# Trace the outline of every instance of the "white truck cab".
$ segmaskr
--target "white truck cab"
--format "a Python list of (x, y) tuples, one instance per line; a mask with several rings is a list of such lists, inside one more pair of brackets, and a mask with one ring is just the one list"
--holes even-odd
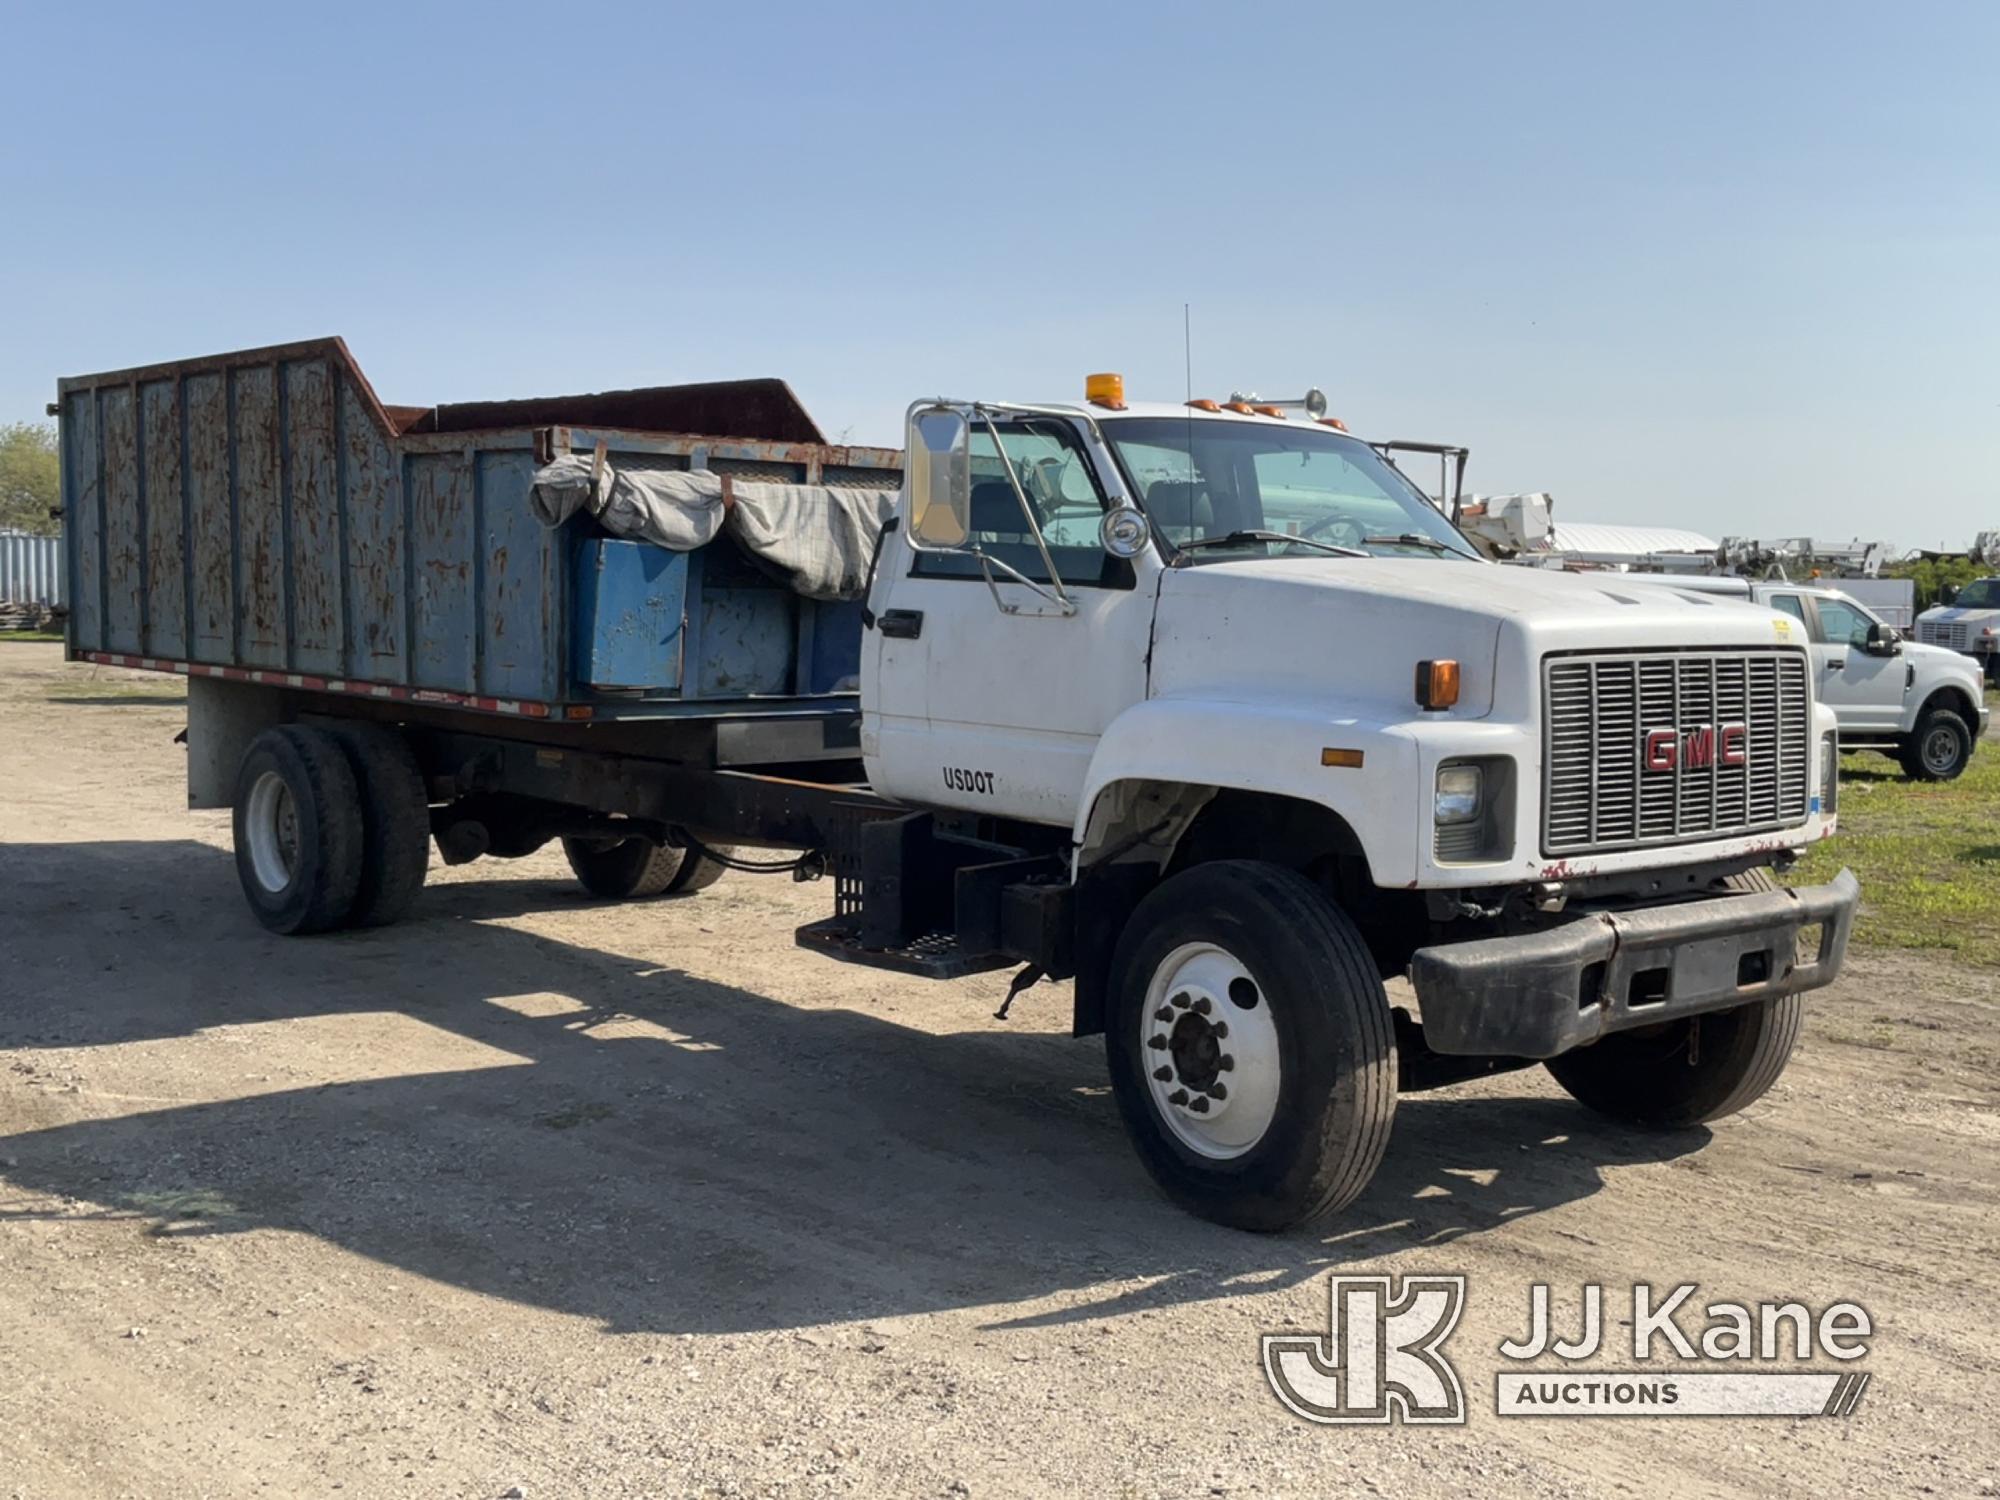
[(1989, 577), (1970, 582), (1943, 603), (1921, 613), (1915, 623), (1918, 642), (1965, 655), (1980, 665), (1988, 682), (2000, 687), (2000, 577)]
[[(1115, 377), (1096, 377), (1080, 406), (932, 400), (910, 408), (904, 507), (879, 548), (863, 645), (861, 748), (871, 789), (969, 841), (1025, 824), (1058, 830), (1076, 949), (1057, 970), (1077, 976), (1077, 1031), (1105, 1031), (1115, 1089), (1141, 1155), (1169, 1192), (1199, 1212), (1247, 1227), (1273, 1227), (1324, 1211), (1360, 1191), (1386, 1092), (1542, 1060), (1578, 1099), (1626, 1120), (1687, 1123), (1734, 1112), (1774, 1081), (1798, 1032), (1800, 994), (1837, 973), (1859, 890), (1850, 874), (1822, 887), (1784, 889), (1766, 873), (1835, 830), (1836, 721), (1818, 700), (1807, 619), (1603, 576), (1565, 575), (1487, 563), (1394, 466), (1339, 424), (1251, 403), (1128, 404)], [(859, 884), (903, 898), (913, 866), (878, 851)], [(1381, 979), (1409, 975), (1420, 1015), (1386, 1006)]]
[(1979, 665), (1974, 657), (1920, 641), (1910, 641), (1854, 597), (1831, 585), (1733, 577), (1646, 575), (1646, 580), (1674, 589), (1737, 598), (1791, 616), (1803, 627), (1811, 649), (1819, 698), (1834, 714), (1842, 749), (1875, 749), (1896, 758), (1913, 779), (1950, 780), (1962, 773), (1975, 751), (1988, 723)]

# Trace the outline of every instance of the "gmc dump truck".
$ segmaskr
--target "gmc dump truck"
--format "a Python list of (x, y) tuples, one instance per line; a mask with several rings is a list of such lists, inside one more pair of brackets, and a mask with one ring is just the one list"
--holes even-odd
[(232, 809), (237, 868), (251, 914), (280, 934), (374, 927), (411, 913), (431, 859), (517, 858), (558, 839), (582, 884), (607, 899), (692, 894), (732, 867), (827, 879), (832, 909), (795, 938), (826, 957), (937, 979), (1012, 968), (1008, 999), (1040, 978), (1070, 980), (1073, 1033), (1102, 1036), (1118, 1106), (1144, 1165), (1173, 1200), (1220, 1223), (1269, 1231), (1335, 1212), (1360, 1194), (1387, 1148), (1397, 1095), (1541, 1063), (1576, 1099), (1611, 1118), (1673, 1128), (1732, 1114), (1767, 1091), (1793, 1051), (1804, 993), (1836, 977), (1859, 893), (1852, 875), (1801, 888), (1776, 877), (1835, 826), (1836, 741), (1798, 621), (1751, 604), (1489, 564), (1385, 457), (1315, 409), (1248, 401), (1129, 404), (1116, 377), (1091, 377), (1081, 403), (922, 399), (908, 410), (904, 452), (832, 446), (775, 380), (425, 408), (384, 406), (337, 339), (63, 380), (59, 386), (72, 658), (186, 677), (189, 805)]

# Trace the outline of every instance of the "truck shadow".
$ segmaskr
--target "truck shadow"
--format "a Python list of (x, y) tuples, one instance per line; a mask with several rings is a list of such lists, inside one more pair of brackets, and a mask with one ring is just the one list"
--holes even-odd
[[(1647, 1136), (1597, 1122), (1529, 1080), (1510, 1096), (1419, 1095), (1403, 1101), (1389, 1158), (1368, 1193), (1330, 1229), (1261, 1239), (1191, 1220), (1157, 1196), (1123, 1139), (1097, 1043), (1027, 1029), (930, 1035), (860, 1011), (793, 1005), (643, 961), (455, 916), (456, 895), (434, 902), (435, 920), (308, 942), (267, 937), (242, 912), (229, 856), (202, 843), (165, 841), (6, 847), (11, 903), (0, 920), (12, 996), (0, 1013), (0, 1046), (18, 1050), (13, 1092), (67, 1087), (37, 1054), (174, 1037), (207, 1039), (235, 1097), (64, 1123), (0, 1139), (13, 1196), (0, 1218), (130, 1220), (136, 1233), (177, 1238), (291, 1229), (445, 1284), (595, 1319), (610, 1331), (743, 1332), (997, 1304), (995, 1326), (1097, 1318), (1307, 1280), (1321, 1271), (1486, 1231), (1599, 1191), (1605, 1166), (1670, 1159), (1701, 1147), (1706, 1131)], [(300, 1030), (278, 1066), (255, 1023), (316, 1023), (365, 1012), (396, 1018), (367, 1032)], [(431, 1027), (471, 1064), (448, 1072), (399, 1070), (393, 1048)], [(1007, 1305), (1094, 1291), (1077, 1305), (1008, 1320)], [(284, 1081), (323, 1064), (361, 1076), (299, 1087)], [(54, 1099), (15, 1114), (73, 1112)]]

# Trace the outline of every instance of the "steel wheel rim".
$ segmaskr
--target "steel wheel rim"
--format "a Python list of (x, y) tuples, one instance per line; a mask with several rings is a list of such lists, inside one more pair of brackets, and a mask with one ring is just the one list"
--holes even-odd
[(1220, 946), (1192, 942), (1173, 949), (1155, 969), (1139, 1021), (1140, 1053), (1154, 1110), (1179, 1142), (1197, 1154), (1215, 1161), (1243, 1156), (1261, 1141), (1275, 1117), (1282, 1083), (1281, 1049), (1269, 999), (1245, 965)]
[(1925, 738), (1923, 756), (1927, 768), (1935, 772), (1945, 772), (1950, 770), (1957, 760), (1958, 750), (1957, 736), (1948, 728), (1940, 727), (1931, 731)]
[(286, 782), (276, 771), (265, 771), (252, 786), (245, 810), (245, 831), (253, 873), (260, 886), (274, 894), (284, 891), (291, 882), (298, 852), (298, 823), (296, 803)]

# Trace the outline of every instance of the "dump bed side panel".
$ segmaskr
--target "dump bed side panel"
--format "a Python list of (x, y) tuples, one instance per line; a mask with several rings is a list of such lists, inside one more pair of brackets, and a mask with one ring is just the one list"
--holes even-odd
[(337, 339), (62, 382), (64, 478), (70, 574), (83, 602), (72, 614), (72, 648), (431, 691), (553, 700), (561, 693), (559, 541), (535, 524), (527, 504), (528, 452), (451, 450), (409, 453)]
[[(744, 562), (669, 555), (652, 573), (673, 573), (670, 601), (655, 582), (597, 602), (648, 621), (670, 602), (676, 612), (619, 672), (631, 687), (600, 685), (574, 667), (602, 620), (573, 618), (572, 576), (593, 531), (583, 519), (556, 531), (541, 525), (529, 501), (538, 454), (605, 445), (613, 463), (718, 470), (789, 483), (895, 485), (900, 454), (784, 440), (691, 437), (562, 426), (459, 430), (420, 409), (385, 409), (339, 339), (328, 339), (65, 380), (59, 383), (71, 654), (138, 659), (138, 664), (300, 679), (291, 687), (392, 696), (427, 696), (479, 709), (547, 715), (578, 703), (600, 716), (702, 711), (701, 702), (811, 698), (852, 691), (857, 608), (803, 600)], [(562, 398), (533, 407), (595, 409), (605, 398)], [(684, 389), (621, 394), (654, 403)], [(725, 387), (695, 387), (712, 408)]]

